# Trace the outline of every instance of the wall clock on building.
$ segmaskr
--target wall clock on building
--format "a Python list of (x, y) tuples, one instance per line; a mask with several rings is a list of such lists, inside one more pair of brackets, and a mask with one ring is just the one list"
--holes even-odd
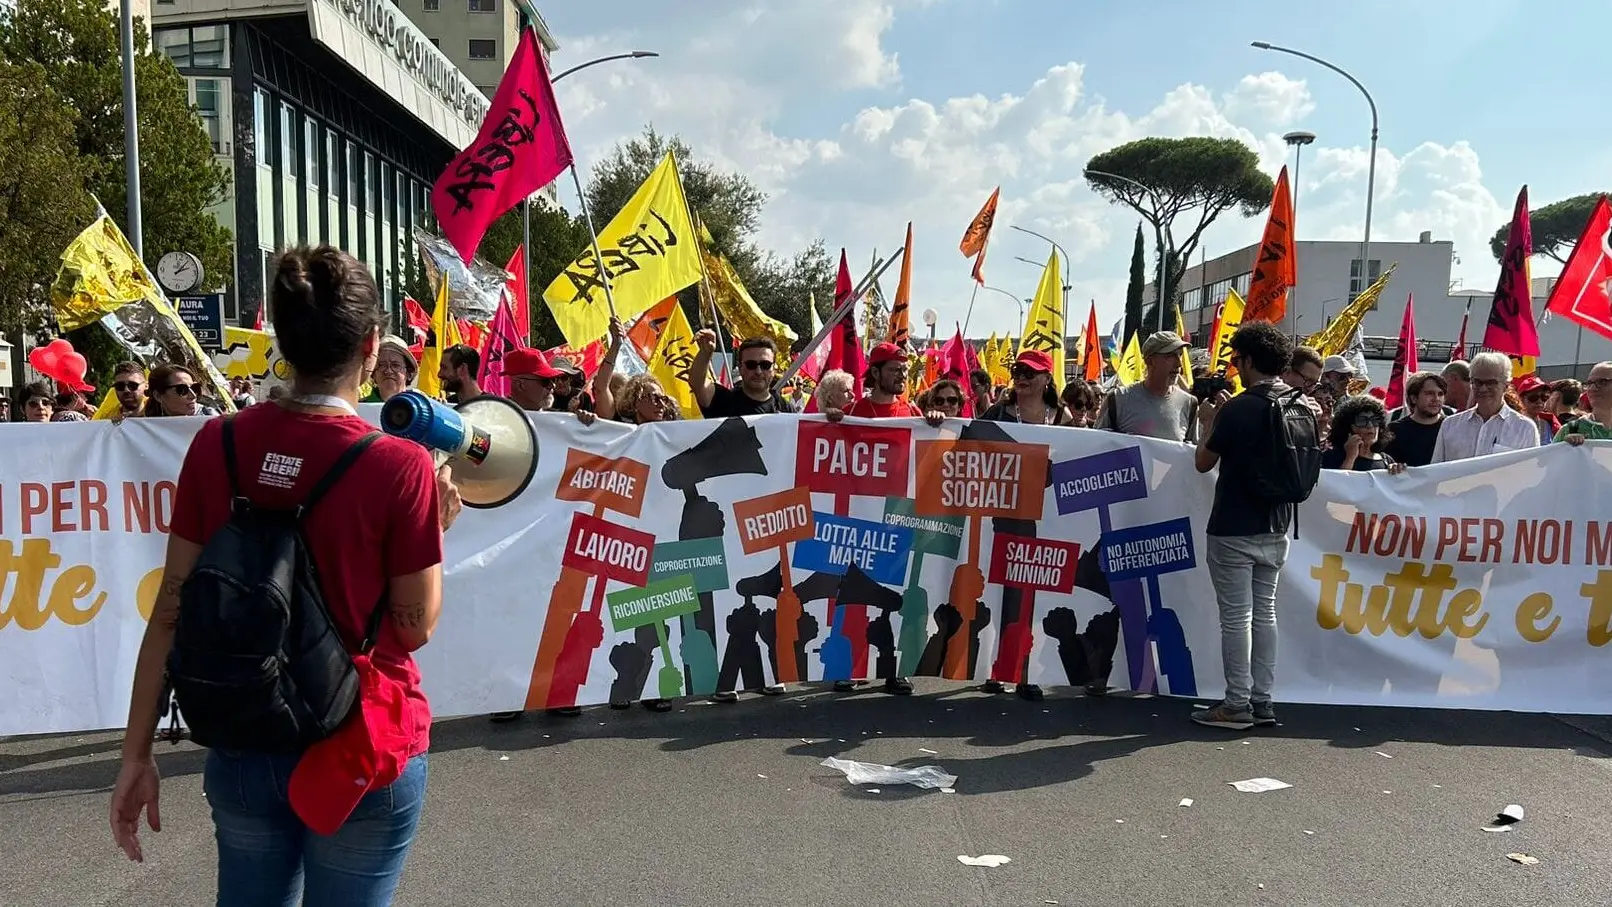
[(159, 261), (156, 273), (157, 279), (168, 292), (176, 294), (189, 293), (200, 286), (204, 278), (202, 263), (196, 256), (187, 252), (178, 251), (165, 254)]

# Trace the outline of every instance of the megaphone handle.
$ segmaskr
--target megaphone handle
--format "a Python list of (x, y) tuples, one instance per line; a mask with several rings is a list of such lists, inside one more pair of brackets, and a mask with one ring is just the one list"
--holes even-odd
[(434, 465), (434, 469), (438, 471), (447, 463), (450, 457), (449, 453), (443, 451), (431, 449)]

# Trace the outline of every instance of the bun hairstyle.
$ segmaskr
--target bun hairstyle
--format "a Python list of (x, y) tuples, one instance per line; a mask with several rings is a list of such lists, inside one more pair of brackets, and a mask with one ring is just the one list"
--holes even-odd
[(314, 248), (300, 247), (287, 250), (277, 258), (270, 296), (272, 320), (280, 353), (298, 375), (329, 380), (350, 371), (361, 354), (362, 343), (383, 324), (379, 292), (372, 276), (364, 264), (339, 249), (325, 245)]

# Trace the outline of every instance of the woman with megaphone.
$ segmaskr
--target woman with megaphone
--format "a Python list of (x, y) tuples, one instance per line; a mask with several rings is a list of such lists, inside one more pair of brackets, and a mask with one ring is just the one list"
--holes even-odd
[[(138, 823), (160, 832), (157, 771), (152, 746), (166, 667), (194, 740), (208, 748), (203, 785), (216, 832), (218, 904), (265, 903), (389, 904), (403, 869), (424, 803), (431, 714), (411, 653), (430, 640), (441, 607), (443, 534), (459, 512), (459, 494), (425, 447), (376, 432), (356, 414), (359, 390), (380, 357), (383, 311), (375, 281), (363, 264), (336, 248), (287, 250), (275, 264), (270, 309), (280, 351), (293, 372), (288, 395), (206, 423), (192, 441), (179, 476), (162, 582), (140, 650), (110, 818), (115, 840), (132, 860), (144, 859)], [(319, 702), (305, 695), (311, 679), (332, 694)]]

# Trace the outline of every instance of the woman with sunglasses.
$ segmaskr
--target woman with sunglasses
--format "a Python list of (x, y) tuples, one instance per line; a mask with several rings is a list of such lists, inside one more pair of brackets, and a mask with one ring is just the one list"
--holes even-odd
[(1070, 382), (1063, 390), (1061, 398), (1068, 415), (1068, 424), (1074, 427), (1090, 428), (1094, 426), (1100, 406), (1100, 399), (1098, 393), (1092, 385), (1085, 380), (1077, 379)]
[(1384, 470), (1398, 473), (1404, 468), (1382, 452), (1393, 438), (1387, 429), (1387, 414), (1382, 402), (1368, 394), (1349, 398), (1335, 408), (1329, 434), (1329, 447), (1322, 455), (1321, 468), (1348, 471), (1363, 471)]
[(22, 387), (16, 395), (16, 406), (18, 421), (30, 423), (49, 423), (54, 413), (55, 399), (49, 385), (43, 382), (35, 382)]
[(952, 379), (942, 379), (929, 388), (919, 399), (919, 408), (925, 412), (936, 412), (949, 419), (960, 418), (964, 399), (964, 392), (960, 383)]
[(198, 397), (199, 386), (192, 372), (184, 366), (173, 364), (161, 364), (151, 370), (147, 391), (148, 398), (143, 415), (147, 417), (162, 417), (215, 416), (220, 412), (213, 407), (200, 404)]
[(993, 405), (977, 418), (990, 421), (1046, 425), (1067, 425), (1068, 421), (1061, 410), (1059, 394), (1052, 375), (1053, 362), (1051, 356), (1040, 350), (1026, 350), (1019, 355), (1010, 371), (1012, 396), (1004, 401)]

